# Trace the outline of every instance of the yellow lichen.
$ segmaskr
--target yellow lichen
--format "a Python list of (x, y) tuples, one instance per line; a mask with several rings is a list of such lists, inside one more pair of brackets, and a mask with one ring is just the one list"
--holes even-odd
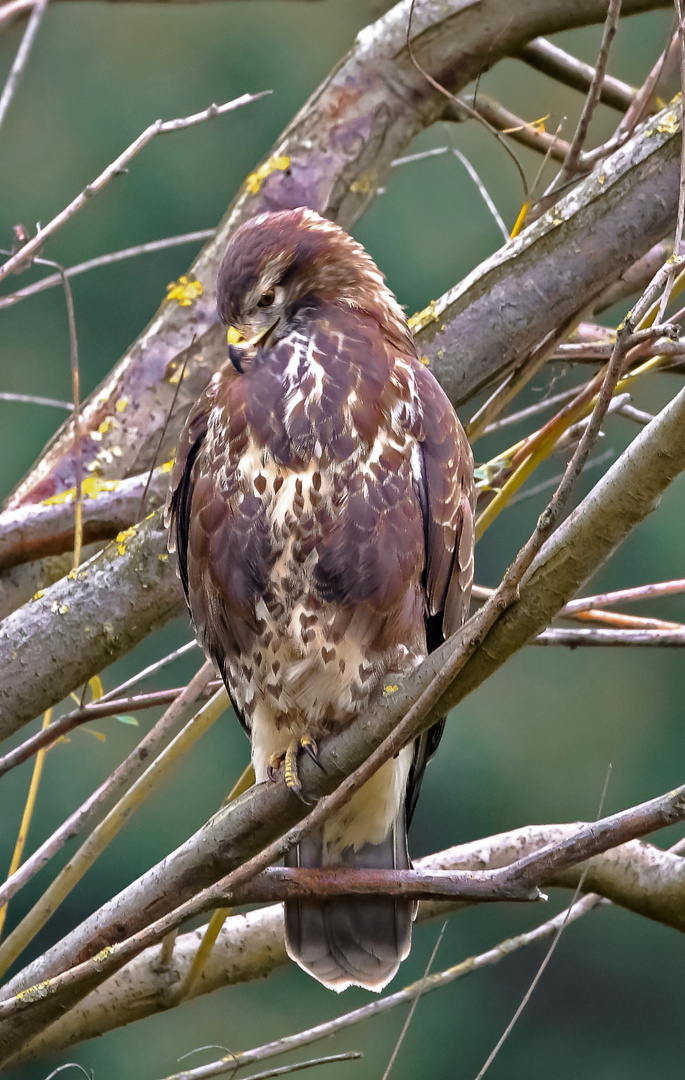
[(656, 128), (657, 132), (664, 134), (676, 134), (680, 129), (680, 121), (677, 112), (671, 111), (662, 117)]
[(43, 597), (44, 593), (45, 590), (39, 590), (33, 595), (32, 600), (36, 601)]
[(408, 326), (413, 333), (417, 333), (431, 323), (438, 320), (438, 314), (436, 310), (436, 302), (432, 299), (428, 306), (408, 319)]
[[(110, 480), (106, 481), (94, 476), (83, 477), (81, 488), (82, 497), (89, 497), (94, 500), (102, 491), (114, 491), (119, 485), (119, 480)], [(64, 503), (68, 500), (74, 499), (76, 495), (76, 488), (72, 487), (58, 494), (48, 498), (42, 501), (42, 505), (48, 505)]]
[(200, 281), (196, 279), (191, 280), (186, 275), (182, 275), (176, 282), (170, 282), (167, 286), (167, 292), (166, 301), (177, 300), (180, 306), (191, 306), (192, 302), (203, 294), (203, 287)]
[(286, 155), (273, 155), (254, 172), (249, 175), (245, 182), (247, 189), (253, 194), (257, 194), (264, 180), (274, 172), (287, 170), (290, 166), (290, 157)]
[(168, 560), (168, 554), (164, 553), (162, 553), (158, 555), (158, 560), (163, 562)]
[(116, 538), (117, 550), (118, 554), (123, 556), (126, 552), (126, 540), (135, 534), (135, 527), (131, 527), (118, 533)]
[(419, 356), (419, 361), (422, 365), (426, 366), (430, 366), (430, 359), (426, 356)]
[(183, 371), (183, 377), (184, 381), (188, 377), (189, 373), (187, 366), (180, 365), (173, 361), (172, 366), (172, 372), (168, 379), (168, 382), (173, 385), (178, 384), (181, 380), (181, 374)]
[(397, 684), (388, 684), (383, 687), (383, 696), (390, 696), (398, 691), (399, 688)]
[(128, 399), (125, 397), (120, 397), (115, 404), (115, 408), (116, 412), (121, 413), (126, 409), (129, 403)]
[(368, 194), (372, 191), (372, 177), (366, 173), (362, 173), (357, 180), (353, 181), (350, 185), (350, 189), (351, 193)]
[(20, 992), (16, 996), (17, 1000), (24, 1002), (32, 1002), (45, 997), (50, 991), (50, 980), (47, 979), (39, 983)]

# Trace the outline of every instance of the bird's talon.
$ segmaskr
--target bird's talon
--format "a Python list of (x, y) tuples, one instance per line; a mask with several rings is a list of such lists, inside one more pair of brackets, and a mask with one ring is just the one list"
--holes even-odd
[(285, 759), (285, 754), (276, 752), (271, 755), (267, 767), (267, 776), (270, 782), (276, 782), (278, 772)]
[(325, 769), (319, 757), (317, 744), (314, 738), (308, 735), (304, 735), (301, 740), (301, 747), (308, 755), (315, 765), (325, 773)]

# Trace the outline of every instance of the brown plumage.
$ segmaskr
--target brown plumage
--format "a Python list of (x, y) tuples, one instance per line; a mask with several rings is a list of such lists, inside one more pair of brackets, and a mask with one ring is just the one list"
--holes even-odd
[[(337, 226), (306, 209), (260, 215), (244, 224), (230, 241), (218, 276), (217, 305), (223, 322), (241, 332), (242, 342), (229, 345), (229, 358), (190, 413), (178, 449), (169, 504), (170, 546), (178, 551), (179, 569), (198, 638), (220, 669), (238, 717), (250, 735), (257, 782), (294, 739), (325, 734), (347, 724), (464, 622), (473, 576), (473, 470), (471, 450), (450, 403), (428, 369), (419, 362), (405, 317), (365, 250)], [(286, 937), (289, 954), (320, 981), (337, 990), (353, 984), (379, 990), (391, 979), (411, 946), (411, 903), (375, 897), (286, 903)], [(426, 764), (443, 731), (440, 723), (384, 766), (342, 810), (289, 855), (288, 865), (408, 867), (406, 836)]]

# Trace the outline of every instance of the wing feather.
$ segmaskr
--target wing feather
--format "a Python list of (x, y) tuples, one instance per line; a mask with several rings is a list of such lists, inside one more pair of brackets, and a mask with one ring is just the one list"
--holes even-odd
[[(468, 616), (473, 575), (475, 493), (472, 454), (467, 438), (450, 402), (430, 372), (417, 362), (416, 367), (417, 390), (423, 416), (423, 438), (420, 444), (420, 467), (415, 474), (415, 488), (423, 516), (426, 557), (424, 580), (427, 649), (430, 653), (459, 629)], [(413, 761), (407, 784), (406, 817), (408, 826), (415, 811), (426, 766), (438, 747), (446, 724), (442, 718), (415, 741)]]

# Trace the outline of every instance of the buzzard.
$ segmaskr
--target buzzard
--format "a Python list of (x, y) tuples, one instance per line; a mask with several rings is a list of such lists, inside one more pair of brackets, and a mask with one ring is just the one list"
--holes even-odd
[[(451, 404), (427, 367), (421, 364), (403, 312), (367, 252), (339, 227), (306, 208), (259, 215), (243, 224), (230, 240), (217, 278), (217, 311), (229, 329), (228, 359), (189, 414), (177, 451), (168, 506), (170, 537), (198, 640), (219, 668), (239, 719), (250, 736), (257, 783), (272, 778), (283, 764), (287, 786), (301, 798), (296, 756), (304, 750), (318, 762), (317, 739), (346, 725), (462, 624), (467, 614), (473, 574), (473, 467), (471, 450)], [(355, 984), (378, 991), (392, 978), (410, 948), (413, 907), (409, 901), (380, 896), (293, 901), (284, 905), (288, 954), (321, 983), (338, 991)], [(443, 732), (439, 723), (383, 766), (343, 809), (287, 856), (289, 866), (408, 868), (407, 833), (426, 764)]]

